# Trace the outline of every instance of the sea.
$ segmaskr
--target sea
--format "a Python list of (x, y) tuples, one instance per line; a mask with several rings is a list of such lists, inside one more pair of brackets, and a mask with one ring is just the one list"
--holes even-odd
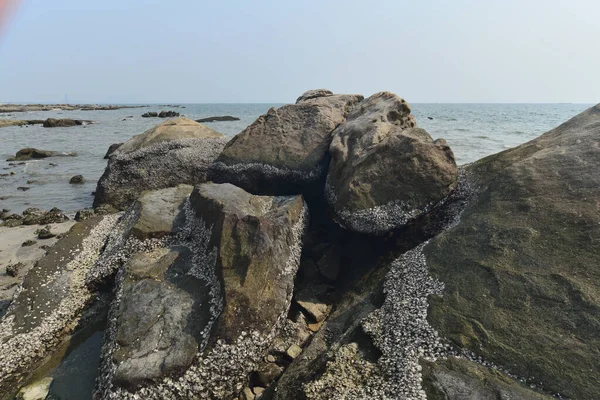
[[(228, 115), (238, 117), (239, 121), (207, 123), (207, 125), (229, 137), (233, 137), (272, 107), (277, 107), (283, 104), (183, 104), (161, 105), (157, 104), (136, 108), (95, 111), (67, 111), (59, 110), (0, 114), (0, 119), (24, 119), (69, 118), (95, 121), (89, 125), (61, 128), (45, 128), (40, 125), (0, 128), (0, 209), (7, 209), (18, 213), (29, 207), (47, 209), (57, 207), (70, 214), (82, 208), (91, 207), (96, 184), (108, 162), (103, 158), (110, 144), (123, 142), (164, 121), (157, 118), (141, 118), (142, 113), (154, 111), (174, 110), (189, 118), (196, 119), (213, 116)], [(488, 155), (499, 152), (526, 142), (555, 127), (591, 106), (590, 104), (411, 104), (418, 126), (427, 130), (434, 139), (445, 138), (452, 148), (459, 165), (470, 163)], [(73, 157), (56, 157), (12, 165), (5, 161), (19, 150), (28, 147), (77, 154)], [(79, 185), (68, 184), (73, 175), (83, 175), (86, 183)], [(18, 187), (28, 187), (25, 192)]]

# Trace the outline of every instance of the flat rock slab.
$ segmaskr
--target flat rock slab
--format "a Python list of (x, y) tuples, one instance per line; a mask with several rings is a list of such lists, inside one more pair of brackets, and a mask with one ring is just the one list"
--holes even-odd
[(85, 277), (96, 261), (105, 243), (106, 237), (114, 227), (119, 216), (112, 215), (96, 218), (75, 224), (68, 233), (53, 246), (44, 257), (37, 261), (25, 277), (18, 293), (0, 323), (0, 398), (12, 392), (18, 382), (27, 375), (68, 335), (76, 328), (80, 316), (92, 299), (93, 293), (85, 286)]
[(144, 191), (136, 201), (134, 208), (139, 215), (136, 222), (131, 229), (131, 234), (137, 238), (142, 240), (150, 238), (158, 238), (175, 233), (178, 226), (181, 226), (185, 217), (183, 210), (184, 201), (193, 190), (193, 186), (187, 185), (178, 185), (177, 187), (148, 191)]

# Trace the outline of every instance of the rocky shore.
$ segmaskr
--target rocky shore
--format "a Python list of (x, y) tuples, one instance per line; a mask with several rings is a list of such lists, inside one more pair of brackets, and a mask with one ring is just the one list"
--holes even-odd
[[(98, 183), (93, 210), (82, 210), (74, 221), (49, 224), (45, 216), (59, 216), (59, 211), (28, 210), (25, 216), (3, 212), (0, 239), (1, 286), (0, 333), (0, 399), (10, 398), (20, 390), (52, 391), (51, 376), (36, 382), (31, 378), (64, 343), (92, 322), (106, 325), (93, 399), (447, 399), (595, 399), (599, 397), (600, 257), (600, 177), (600, 104), (528, 143), (458, 168), (449, 145), (419, 127), (406, 100), (386, 91), (369, 96), (337, 94), (321, 89), (305, 92), (295, 103), (272, 109), (230, 140), (206, 125), (184, 118), (170, 119), (108, 150), (106, 171)], [(56, 237), (36, 240), (33, 234)]]
[(0, 113), (26, 112), (39, 111), (49, 111), (62, 110), (67, 111), (80, 110), (84, 111), (107, 110), (114, 110), (126, 108), (141, 108), (147, 106), (137, 105), (90, 105), (52, 104), (0, 104)]

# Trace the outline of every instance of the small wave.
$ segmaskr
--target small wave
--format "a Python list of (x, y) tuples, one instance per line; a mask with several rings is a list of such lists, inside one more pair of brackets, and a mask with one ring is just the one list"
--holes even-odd
[(491, 139), (487, 136), (483, 135), (477, 135), (479, 136), (474, 136), (474, 138), (485, 139)]
[(471, 130), (467, 128), (457, 128), (454, 130), (461, 132), (468, 132)]

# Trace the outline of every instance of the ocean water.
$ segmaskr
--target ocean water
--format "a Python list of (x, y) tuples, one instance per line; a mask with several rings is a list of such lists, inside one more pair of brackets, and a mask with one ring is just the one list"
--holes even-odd
[[(210, 123), (206, 124), (228, 136), (234, 136), (273, 106), (281, 104), (184, 104), (177, 108), (157, 105), (108, 111), (55, 111), (0, 114), (0, 119), (45, 119), (50, 117), (82, 119), (96, 121), (91, 125), (62, 128), (44, 128), (40, 125), (0, 128), (0, 173), (9, 176), (0, 176), (0, 209), (5, 208), (17, 213), (28, 207), (51, 208), (55, 206), (71, 213), (79, 209), (91, 206), (96, 183), (103, 172), (107, 161), (102, 158), (110, 144), (127, 141), (132, 136), (141, 133), (164, 120), (156, 118), (141, 118), (141, 114), (149, 111), (174, 110), (192, 119), (221, 115), (239, 116), (240, 121)], [(412, 104), (414, 114), (420, 127), (425, 128), (434, 139), (445, 138), (453, 149), (458, 164), (465, 164), (528, 141), (553, 128), (591, 106), (583, 104)], [(12, 156), (20, 149), (27, 147), (64, 152), (77, 152), (77, 157), (55, 157), (47, 159), (29, 161), (22, 165), (9, 166), (4, 160)], [(87, 182), (82, 185), (69, 185), (69, 180), (72, 176), (82, 174)], [(17, 187), (30, 187), (28, 191), (20, 191)]]

